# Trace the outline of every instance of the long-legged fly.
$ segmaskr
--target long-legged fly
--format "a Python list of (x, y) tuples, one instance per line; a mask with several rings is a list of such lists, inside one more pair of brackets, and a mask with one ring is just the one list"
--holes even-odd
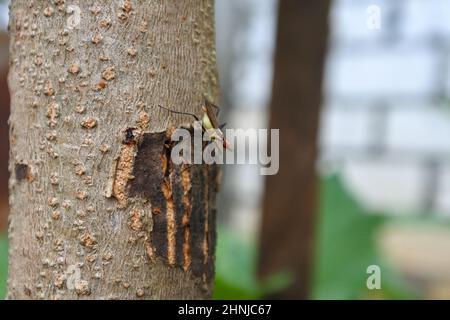
[(218, 106), (217, 106), (205, 99), (202, 108), (203, 114), (200, 121), (198, 116), (192, 113), (172, 110), (163, 106), (159, 105), (159, 107), (168, 111), (172, 113), (192, 116), (196, 120), (201, 122), (203, 131), (214, 130), (214, 131), (211, 135), (211, 140), (221, 142), (224, 148), (230, 150), (231, 148), (229, 143), (224, 136), (222, 130), (226, 123), (219, 125), (217, 118), (218, 114), (220, 110)]

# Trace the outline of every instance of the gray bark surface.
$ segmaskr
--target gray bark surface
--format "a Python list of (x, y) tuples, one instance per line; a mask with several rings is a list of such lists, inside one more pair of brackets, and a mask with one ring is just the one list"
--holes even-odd
[(199, 114), (204, 95), (217, 102), (218, 90), (214, 43), (214, 9), (212, 0), (186, 0), (180, 1), (148, 0), (46, 1), (12, 0), (10, 15), (10, 66), (9, 83), (11, 94), (10, 139), (10, 247), (8, 299), (133, 299), (210, 298), (213, 275), (215, 218), (216, 169), (202, 165), (184, 171), (171, 165), (164, 153), (167, 147), (164, 141), (173, 127), (188, 125), (193, 121), (192, 117), (171, 114), (157, 106)]

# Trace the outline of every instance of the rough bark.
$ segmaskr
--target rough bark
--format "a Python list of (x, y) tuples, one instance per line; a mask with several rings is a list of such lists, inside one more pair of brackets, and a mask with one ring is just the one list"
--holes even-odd
[(216, 102), (218, 94), (214, 42), (213, 0), (148, 0), (46, 1), (12, 0), (9, 26), (11, 33), (9, 83), (11, 94), (10, 140), (10, 252), (8, 294), (9, 299), (113, 299), (210, 298), (213, 275), (215, 236), (215, 196), (217, 184), (217, 171), (215, 167), (201, 165), (189, 168), (175, 166), (169, 159), (170, 145), (167, 140), (172, 129), (181, 125), (188, 126), (194, 121), (191, 117), (171, 114), (157, 106), (199, 114), (204, 95)]
[(267, 177), (265, 191), (261, 236), (259, 270), (262, 277), (266, 277), (280, 271), (287, 271), (293, 276), (293, 283), (285, 290), (273, 298), (304, 299), (308, 297), (311, 274), (315, 214), (316, 210), (316, 178), (317, 138), (322, 91), (322, 78), (327, 39), (327, 25), (330, 0), (280, 1), (278, 17), (278, 25), (273, 89), (270, 113), (270, 128), (280, 128), (280, 169), (277, 175)]

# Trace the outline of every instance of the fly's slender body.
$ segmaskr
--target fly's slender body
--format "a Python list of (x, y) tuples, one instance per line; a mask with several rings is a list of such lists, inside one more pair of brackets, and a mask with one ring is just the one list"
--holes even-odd
[(219, 125), (218, 118), (217, 120), (217, 115), (219, 111), (219, 107), (213, 104), (205, 99), (202, 108), (203, 114), (201, 120), (194, 114), (185, 112), (177, 111), (172, 110), (161, 106), (158, 107), (167, 110), (172, 113), (179, 114), (189, 115), (194, 117), (197, 121), (201, 121), (203, 130), (206, 131), (211, 130), (215, 130), (211, 135), (211, 140), (221, 142), (223, 146), (223, 148), (227, 149), (231, 149), (229, 142), (225, 138), (222, 129), (226, 124)]

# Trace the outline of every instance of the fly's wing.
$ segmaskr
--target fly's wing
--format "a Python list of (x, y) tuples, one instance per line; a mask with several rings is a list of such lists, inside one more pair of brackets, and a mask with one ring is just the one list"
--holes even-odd
[(220, 109), (218, 106), (209, 101), (209, 100), (205, 98), (205, 104), (208, 104), (211, 108), (212, 106), (212, 110), (215, 112), (216, 118), (219, 115)]
[(218, 107), (213, 104), (207, 100), (205, 98), (205, 107), (207, 115), (211, 122), (214, 128), (219, 128), (219, 123), (217, 119), (215, 108), (218, 110)]
[(229, 143), (224, 137), (222, 131), (222, 129), (224, 125), (219, 125), (219, 123), (217, 119), (216, 113), (214, 109), (219, 110), (219, 108), (205, 99), (205, 107), (206, 113), (210, 121), (214, 128), (219, 130), (219, 132), (220, 136), (214, 141), (217, 143), (221, 143), (225, 149), (227, 149), (231, 150), (230, 144)]

